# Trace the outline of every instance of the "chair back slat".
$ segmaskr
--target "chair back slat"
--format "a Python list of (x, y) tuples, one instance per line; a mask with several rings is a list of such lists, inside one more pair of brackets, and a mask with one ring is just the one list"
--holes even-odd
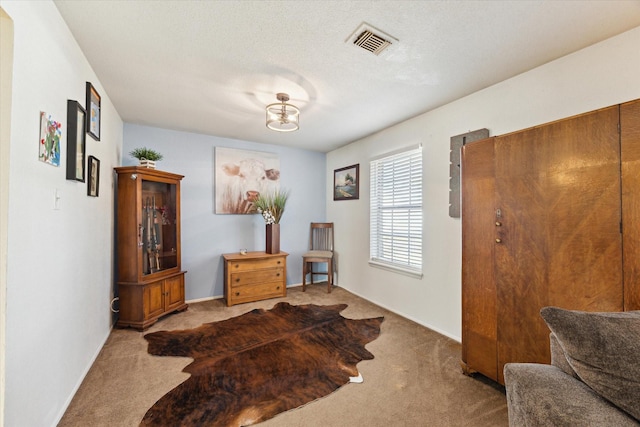
[(320, 250), (333, 251), (333, 223), (311, 223), (310, 231), (309, 250)]

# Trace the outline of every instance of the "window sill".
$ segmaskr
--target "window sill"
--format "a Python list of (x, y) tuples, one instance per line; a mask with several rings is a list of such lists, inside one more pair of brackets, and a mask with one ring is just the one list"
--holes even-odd
[(369, 265), (373, 267), (382, 269), (405, 275), (414, 278), (418, 279), (422, 279), (423, 275), (422, 271), (413, 270), (405, 268), (400, 267), (395, 265), (371, 260), (369, 260)]

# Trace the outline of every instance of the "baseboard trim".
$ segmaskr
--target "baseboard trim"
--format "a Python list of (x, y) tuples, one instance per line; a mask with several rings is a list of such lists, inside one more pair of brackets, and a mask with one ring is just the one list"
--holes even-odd
[(214, 300), (223, 298), (223, 296), (209, 296), (211, 297), (198, 298), (184, 301), (188, 304), (195, 303), (196, 303)]
[(377, 305), (400, 316), (416, 323), (453, 340), (461, 344), (461, 338), (453, 335), (432, 325), (428, 324), (417, 319), (411, 316), (404, 313), (398, 311), (384, 304), (374, 300), (372, 300), (346, 287), (342, 288), (349, 292), (376, 305)]
[[(404, 318), (416, 323), (453, 340), (461, 344), (461, 338), (417, 319), (411, 316), (396, 310), (383, 303), (370, 299), (346, 287), (341, 288), (371, 303), (376, 305)], [(222, 299), (224, 296), (210, 296), (212, 297), (199, 298), (186, 301), (188, 303), (194, 303), (218, 299)], [(302, 283), (288, 285), (287, 288), (302, 287)], [(334, 283), (335, 286), (339, 287), (339, 285)]]
[(66, 412), (88, 373), (96, 361), (99, 355), (111, 334), (114, 328), (114, 324), (111, 325), (108, 332), (97, 349), (90, 361), (87, 365), (79, 380), (73, 389), (71, 393), (64, 403), (62, 407), (62, 411), (58, 415), (56, 421), (53, 425), (58, 425)]
[[(221, 299), (225, 298), (224, 297), (223, 295), (219, 295), (215, 296), (216, 295), (212, 296), (200, 298), (197, 298), (184, 301), (188, 304), (192, 303), (196, 303), (214, 300)], [(302, 282), (297, 284), (292, 284), (287, 286), (287, 288), (290, 288), (302, 286)]]

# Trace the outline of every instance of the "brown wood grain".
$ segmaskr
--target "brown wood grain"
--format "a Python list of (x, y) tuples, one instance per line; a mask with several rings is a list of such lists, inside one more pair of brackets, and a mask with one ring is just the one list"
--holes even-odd
[(462, 339), (462, 365), (465, 372), (479, 372), (502, 383), (504, 363), (515, 362), (549, 363), (549, 331), (539, 314), (541, 307), (552, 305), (569, 309), (591, 311), (640, 310), (640, 100), (637, 100), (516, 132), (465, 146), (462, 151)]
[(621, 168), (622, 176), (622, 206), (623, 224), (624, 302), (625, 310), (640, 310), (640, 99), (632, 102), (621, 105), (621, 146), (622, 164)]
[[(177, 310), (184, 310), (189, 306), (185, 303), (184, 280), (185, 271), (181, 271), (180, 206), (180, 181), (184, 176), (158, 170), (134, 166), (114, 168), (117, 174), (116, 254), (118, 267), (117, 280), (119, 303), (120, 308), (117, 327), (132, 327), (143, 330), (155, 323), (159, 317)], [(143, 200), (155, 198), (156, 206), (167, 206), (173, 216), (171, 225), (161, 225), (162, 243), (160, 254), (162, 270), (146, 274), (144, 270), (146, 255), (139, 244), (141, 240), (140, 231), (142, 220)], [(141, 184), (145, 180), (145, 189)]]
[(167, 312), (178, 309), (185, 302), (184, 279), (184, 275), (180, 275), (164, 279), (163, 290), (165, 294), (164, 311)]
[(541, 308), (548, 305), (591, 311), (613, 311), (622, 309), (622, 251), (620, 229), (620, 186), (617, 106), (605, 109), (497, 138), (496, 143), (496, 173), (498, 204), (503, 214), (502, 243), (496, 245), (496, 274), (498, 302), (498, 370), (500, 383), (504, 364), (510, 362), (527, 362), (550, 363), (548, 335), (549, 331), (539, 314)]
[(277, 297), (286, 296), (286, 258), (289, 254), (281, 251), (276, 254), (269, 254), (265, 252), (249, 252), (245, 254), (232, 253), (223, 255), (225, 276), (224, 291), (224, 296), (227, 306)]
[(493, 264), (496, 230), (494, 215), (495, 205), (494, 146), (494, 137), (464, 145), (461, 152), (461, 177), (463, 185), (461, 190), (462, 246), (462, 354), (463, 369), (468, 372), (477, 371), (490, 378), (497, 380), (496, 332), (497, 328), (496, 287)]

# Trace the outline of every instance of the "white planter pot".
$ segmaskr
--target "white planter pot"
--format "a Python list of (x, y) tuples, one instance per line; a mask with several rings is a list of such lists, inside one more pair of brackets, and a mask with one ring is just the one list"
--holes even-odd
[(153, 169), (157, 168), (156, 167), (155, 161), (148, 160), (144, 159), (145, 160), (140, 160), (140, 166), (143, 167)]

